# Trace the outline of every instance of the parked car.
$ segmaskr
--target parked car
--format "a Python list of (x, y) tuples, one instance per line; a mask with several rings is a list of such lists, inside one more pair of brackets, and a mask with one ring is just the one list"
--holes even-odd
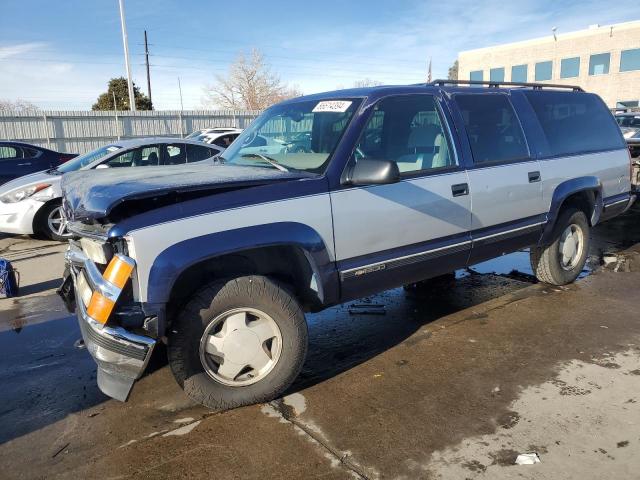
[(213, 128), (209, 128), (197, 130), (189, 134), (186, 138), (191, 139), (197, 139), (201, 140), (204, 135), (212, 135), (230, 133), (238, 133), (243, 130), (235, 127), (215, 127)]
[[(66, 257), (69, 270), (60, 291), (71, 309), (76, 307), (86, 346), (98, 364), (98, 385), (107, 395), (125, 401), (136, 379), (143, 373), (157, 341), (167, 341), (169, 365), (178, 383), (192, 399), (214, 408), (229, 408), (272, 399), (284, 392), (301, 370), (307, 348), (305, 313), (443, 274), (529, 246), (533, 270), (540, 281), (559, 286), (574, 281), (584, 268), (592, 226), (623, 212), (632, 204), (628, 151), (616, 122), (600, 98), (576, 88), (561, 89), (541, 85), (504, 88), (467, 86), (445, 80), (436, 84), (352, 89), (295, 98), (267, 109), (224, 153), (224, 163), (210, 168), (191, 166), (179, 171), (156, 170), (147, 178), (134, 169), (116, 178), (79, 172), (64, 177), (64, 210), (79, 241), (71, 241)], [(258, 153), (254, 140), (275, 136), (286, 141), (293, 134), (287, 127), (303, 123), (311, 130), (310, 152)]]
[(632, 157), (640, 157), (640, 112), (636, 112), (634, 113), (624, 113), (616, 114), (615, 117), (617, 122), (620, 127), (629, 149), (631, 153)]
[(226, 148), (242, 133), (243, 129), (231, 129), (225, 128), (223, 129), (214, 129), (197, 137), (197, 140), (210, 144), (216, 145), (222, 148)]
[(72, 171), (120, 167), (161, 166), (205, 161), (212, 162), (214, 157), (223, 150), (213, 145), (205, 145), (195, 141), (172, 138), (144, 138), (123, 141), (101, 147), (56, 167), (40, 172), (18, 178), (0, 187), (0, 232), (18, 234), (39, 234), (54, 240), (65, 240), (71, 236), (66, 227), (66, 223), (61, 210), (61, 193), (60, 183), (62, 175)]
[(69, 160), (77, 156), (77, 154), (62, 153), (41, 147), (21, 142), (7, 141), (0, 141), (0, 184), (28, 174), (56, 167)]

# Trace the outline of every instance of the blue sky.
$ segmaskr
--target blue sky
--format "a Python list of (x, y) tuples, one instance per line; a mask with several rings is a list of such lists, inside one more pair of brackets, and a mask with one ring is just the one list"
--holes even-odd
[[(262, 50), (273, 70), (286, 82), (307, 93), (352, 86), (355, 81), (368, 78), (387, 83), (413, 83), (425, 80), (428, 60), (433, 58), (433, 78), (444, 77), (459, 51), (547, 35), (555, 25), (560, 33), (581, 29), (595, 23), (607, 24), (640, 19), (640, 2), (636, 0), (601, 1), (497, 0), (484, 1), (474, 0), (425, 1), (405, 0), (237, 1), (227, 2), (148, 0), (125, 0), (134, 81), (146, 92), (142, 31), (148, 30), (151, 52), (153, 101), (157, 109), (176, 109), (180, 106), (177, 79), (181, 79), (185, 109), (201, 107), (206, 85), (215, 82), (215, 74), (223, 74), (238, 53), (255, 47)], [(2, 23), (0, 30), (0, 98), (25, 99), (45, 109), (85, 109), (90, 107), (111, 77), (125, 75), (117, 0), (0, 0)]]

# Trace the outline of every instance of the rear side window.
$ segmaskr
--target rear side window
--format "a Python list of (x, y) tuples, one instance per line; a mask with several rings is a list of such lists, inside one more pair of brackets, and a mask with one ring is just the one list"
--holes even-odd
[(218, 153), (218, 151), (208, 147), (198, 145), (186, 144), (187, 154), (187, 162), (196, 162), (205, 160), (214, 156)]
[(552, 156), (557, 156), (587, 152), (601, 151), (624, 148), (619, 129), (603, 102), (595, 95), (584, 93), (552, 91), (542, 92), (529, 91), (525, 93), (536, 114), (548, 141)]
[(529, 157), (528, 149), (520, 123), (511, 104), (505, 94), (459, 94), (454, 97), (463, 117), (475, 164), (515, 161)]
[(0, 146), (0, 160), (7, 160), (11, 159), (20, 158), (20, 153), (18, 149), (12, 146)]

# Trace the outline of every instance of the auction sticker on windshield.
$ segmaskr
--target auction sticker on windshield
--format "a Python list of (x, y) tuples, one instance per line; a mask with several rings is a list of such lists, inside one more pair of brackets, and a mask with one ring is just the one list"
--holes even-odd
[(313, 108), (312, 112), (331, 112), (344, 113), (349, 107), (352, 103), (351, 101), (321, 101)]

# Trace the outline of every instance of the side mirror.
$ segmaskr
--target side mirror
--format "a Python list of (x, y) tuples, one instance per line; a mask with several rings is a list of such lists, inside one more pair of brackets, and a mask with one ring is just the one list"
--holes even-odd
[(98, 169), (101, 169), (112, 168), (106, 163), (102, 163), (104, 164), (100, 164), (94, 168)]
[(400, 181), (400, 172), (396, 162), (384, 160), (360, 159), (352, 166), (349, 169), (344, 183), (355, 185), (378, 185), (396, 183)]

